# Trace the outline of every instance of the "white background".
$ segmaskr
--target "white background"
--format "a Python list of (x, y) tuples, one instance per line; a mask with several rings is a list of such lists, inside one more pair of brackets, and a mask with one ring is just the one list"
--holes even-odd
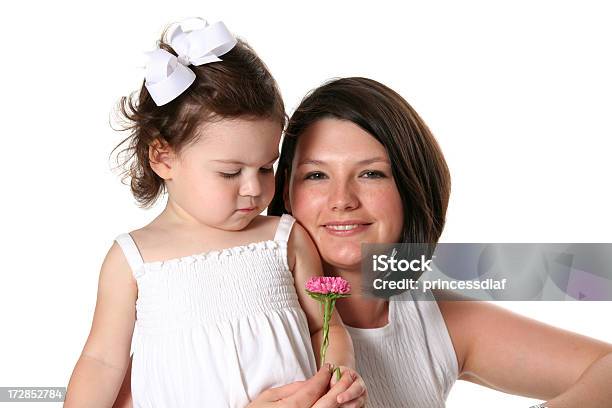
[[(225, 22), (232, 31), (250, 42), (277, 78), (290, 113), (304, 93), (330, 77), (359, 75), (377, 79), (401, 93), (425, 119), (441, 144), (452, 174), (453, 188), (443, 242), (611, 242), (610, 144), (612, 99), (611, 14), (604, 2), (465, 1), (459, 2), (341, 2), (313, 0), (300, 2), (132, 2), (126, 1), (9, 3), (0, 14), (2, 49), (0, 110), (2, 117), (1, 279), (0, 284), (0, 386), (65, 386), (90, 330), (100, 264), (115, 235), (143, 226), (160, 211), (161, 205), (145, 212), (136, 207), (128, 189), (110, 169), (109, 152), (123, 137), (109, 128), (109, 115), (117, 99), (140, 86), (143, 75), (141, 53), (153, 48), (164, 24), (194, 15)], [(612, 342), (611, 302), (516, 303), (501, 305), (549, 323)], [(448, 407), (528, 407), (532, 401), (459, 381), (449, 396)]]

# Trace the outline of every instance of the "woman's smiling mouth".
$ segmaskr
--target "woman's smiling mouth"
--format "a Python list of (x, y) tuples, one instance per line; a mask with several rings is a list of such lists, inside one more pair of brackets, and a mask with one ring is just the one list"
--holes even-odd
[(326, 231), (333, 235), (340, 236), (344, 236), (353, 235), (364, 231), (371, 224), (364, 221), (358, 220), (349, 220), (347, 221), (335, 221), (329, 222), (323, 225)]

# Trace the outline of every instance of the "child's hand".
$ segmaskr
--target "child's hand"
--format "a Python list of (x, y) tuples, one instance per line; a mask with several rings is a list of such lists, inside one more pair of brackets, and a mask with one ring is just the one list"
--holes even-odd
[(347, 389), (339, 394), (337, 397), (337, 401), (341, 407), (348, 408), (364, 407), (367, 397), (367, 389), (365, 383), (360, 375), (354, 370), (348, 367), (343, 366), (339, 366), (341, 376), (341, 380), (338, 380), (335, 372), (330, 380), (330, 387), (332, 387), (341, 381)]

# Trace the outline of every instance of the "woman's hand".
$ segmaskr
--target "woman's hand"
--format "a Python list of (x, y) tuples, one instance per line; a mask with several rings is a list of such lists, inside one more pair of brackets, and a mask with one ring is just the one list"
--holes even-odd
[[(246, 408), (332, 408), (343, 407), (350, 408), (363, 406), (366, 398), (365, 384), (359, 375), (351, 369), (343, 367), (345, 375), (338, 381), (328, 390), (329, 386), (332, 382), (332, 373), (328, 364), (319, 369), (317, 374), (308, 380), (296, 382), (281, 387), (269, 389), (261, 394)], [(359, 397), (352, 397), (358, 393)], [(350, 403), (345, 405), (342, 401)]]
[(339, 405), (315, 405), (318, 399), (326, 393), (330, 380), (332, 374), (328, 365), (324, 365), (313, 377), (305, 381), (299, 381), (279, 387), (269, 389), (263, 392), (252, 402), (246, 408), (308, 408), (313, 407), (322, 408), (335, 407)]
[(360, 375), (354, 370), (348, 367), (343, 366), (339, 366), (341, 376), (341, 380), (337, 380), (335, 373), (330, 380), (330, 393), (336, 393), (336, 401), (340, 407), (347, 408), (356, 408), (365, 406), (365, 404), (367, 397), (367, 389), (365, 383)]

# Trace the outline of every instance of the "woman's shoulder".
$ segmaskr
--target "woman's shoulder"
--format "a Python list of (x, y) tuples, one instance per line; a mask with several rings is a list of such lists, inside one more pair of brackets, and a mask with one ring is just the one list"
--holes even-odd
[(463, 369), (468, 353), (478, 339), (488, 336), (488, 330), (498, 331), (498, 326), (508, 324), (509, 320), (508, 318), (512, 313), (493, 304), (485, 301), (474, 301), (463, 298), (455, 298), (446, 296), (436, 296), (436, 300), (440, 313), (447, 328), (456, 353), (460, 375), (463, 371)]

